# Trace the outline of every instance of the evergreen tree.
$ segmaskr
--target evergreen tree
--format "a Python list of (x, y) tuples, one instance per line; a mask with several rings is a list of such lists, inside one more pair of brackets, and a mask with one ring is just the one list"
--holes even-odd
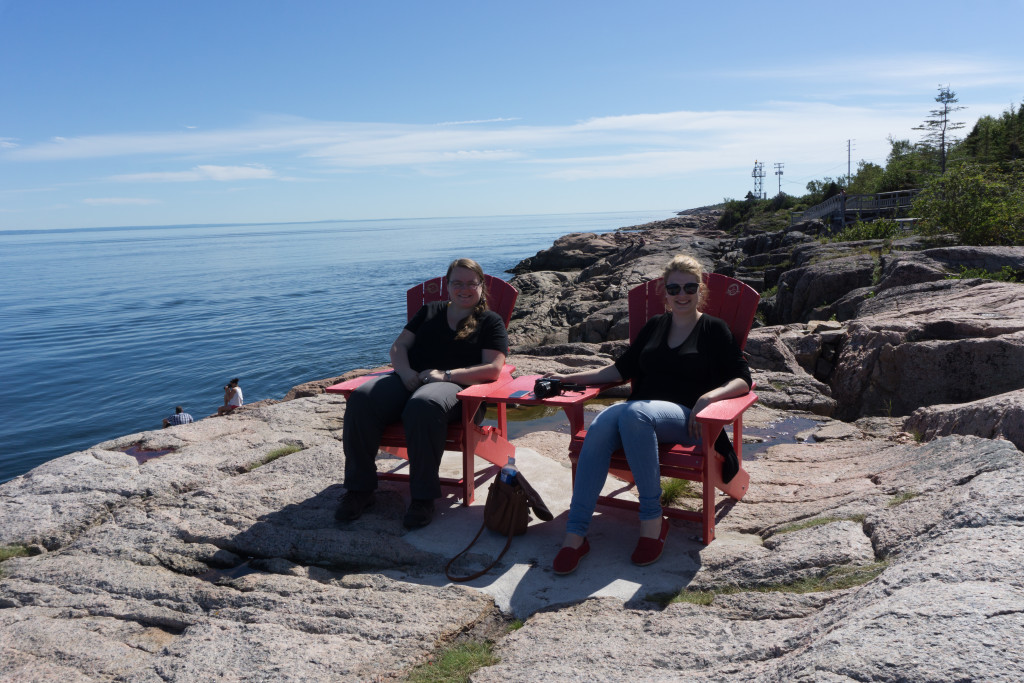
[(966, 108), (962, 106), (953, 106), (959, 101), (955, 92), (948, 87), (939, 85), (939, 93), (934, 100), (939, 103), (940, 107), (929, 112), (931, 118), (926, 119), (921, 126), (912, 129), (925, 131), (924, 142), (938, 151), (940, 171), (943, 175), (946, 170), (946, 161), (949, 148), (956, 142), (956, 138), (952, 135), (953, 131), (963, 128), (965, 123), (961, 121), (955, 122), (950, 120), (951, 114)]

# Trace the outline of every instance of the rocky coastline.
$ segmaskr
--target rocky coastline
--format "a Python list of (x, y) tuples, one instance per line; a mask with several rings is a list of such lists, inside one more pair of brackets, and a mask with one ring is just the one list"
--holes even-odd
[[(603, 235), (571, 234), (516, 266), (513, 284), (522, 292), (509, 330), (518, 375), (604, 365), (626, 346), (626, 290), (657, 275), (669, 256), (682, 250), (764, 292), (762, 310), (746, 346), (760, 399), (748, 417), (750, 492), (738, 504), (719, 497), (718, 539), (706, 547), (685, 539), (685, 523), (673, 530), (674, 554), (638, 575), (610, 575), (594, 586), (551, 575), (549, 567), (561, 530), (532, 529), (489, 581), (453, 586), (442, 577), (447, 554), (402, 529), (402, 490), (388, 490), (364, 524), (342, 529), (333, 520), (345, 463), (340, 441), (345, 401), (322, 388), (362, 370), (297, 386), (279, 401), (261, 401), (226, 417), (123, 437), (56, 459), (0, 487), (0, 566), (0, 681), (398, 680), (457, 642), (492, 642), (497, 663), (476, 670), (471, 681), (657, 680), (1019, 680), (1024, 667), (1024, 501), (1024, 283), (949, 277), (967, 269), (1024, 271), (1024, 247), (969, 247), (911, 237), (887, 241), (821, 242), (825, 227), (815, 222), (738, 237), (717, 231), (713, 208)], [(551, 462), (555, 479), (566, 479), (567, 434), (556, 427), (519, 436), (516, 446)], [(508, 579), (539, 586), (535, 595), (500, 595), (493, 586)], [(480, 510), (451, 504), (445, 523), (473, 522)], [(142, 463), (123, 451), (130, 447), (172, 452)], [(608, 587), (633, 582), (628, 599)], [(778, 438), (787, 425), (799, 423), (791, 439)]]

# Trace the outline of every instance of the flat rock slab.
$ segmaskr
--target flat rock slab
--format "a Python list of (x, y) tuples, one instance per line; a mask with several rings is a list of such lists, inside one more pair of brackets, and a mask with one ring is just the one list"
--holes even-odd
[[(451, 496), (441, 500), (433, 525), (412, 533), (400, 526), (408, 497), (402, 484), (384, 483), (374, 506), (358, 521), (339, 526), (332, 517), (341, 497), (344, 459), (339, 438), (345, 401), (321, 394), (167, 430), (137, 434), (53, 461), (0, 487), (0, 544), (28, 546), (35, 556), (11, 558), (0, 566), (0, 680), (317, 680), (362, 681), (401, 677), (453, 639), (495, 639), (500, 663), (476, 672), (472, 680), (675, 680), (700, 677), (718, 680), (1017, 680), (1023, 665), (1017, 645), (1024, 636), (1024, 506), (1018, 490), (1024, 475), (1021, 453), (1006, 441), (952, 435), (922, 444), (866, 435), (864, 430), (821, 418), (808, 431), (822, 440), (774, 445), (747, 463), (753, 484), (743, 502), (717, 497), (718, 538), (707, 548), (696, 541), (697, 525), (674, 522), (662, 560), (642, 569), (628, 562), (638, 527), (633, 512), (601, 510), (591, 526), (592, 552), (571, 577), (554, 576), (549, 566), (560, 544), (572, 485), (562, 433), (531, 434), (518, 443), (518, 463), (557, 517), (550, 523), (534, 522), (490, 573), (467, 584), (451, 584), (443, 567), (477, 533), (487, 484), (481, 480), (476, 504), (466, 508)], [(877, 578), (846, 589), (800, 593), (793, 587), (851, 570), (869, 570)], [(505, 543), (487, 531), (460, 570), (482, 567)], [(118, 449), (134, 444), (178, 450), (141, 465)], [(663, 603), (682, 589), (705, 591), (712, 604)], [(301, 450), (256, 467), (266, 455), (287, 443)], [(750, 423), (768, 426), (784, 414), (758, 410)], [(509, 634), (502, 624), (514, 616), (527, 621)]]

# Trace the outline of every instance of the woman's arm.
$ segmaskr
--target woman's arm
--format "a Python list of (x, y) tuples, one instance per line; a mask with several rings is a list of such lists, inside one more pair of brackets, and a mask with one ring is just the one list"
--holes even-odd
[[(465, 386), (493, 381), (498, 378), (506, 360), (506, 354), (496, 350), (484, 349), (482, 353), (482, 360), (480, 364), (463, 368), (452, 369), (447, 380)], [(422, 371), (419, 375), (419, 380), (423, 383), (446, 381), (446, 371), (433, 369)]]
[(548, 376), (550, 377), (565, 382), (593, 385), (619, 383), (623, 381), (623, 378), (615, 365), (610, 365), (602, 368), (594, 369), (567, 374), (557, 373)]
[(695, 438), (700, 436), (701, 427), (693, 417), (706, 407), (712, 403), (726, 399), (744, 395), (750, 391), (750, 386), (743, 378), (734, 378), (725, 384), (703, 394), (692, 407), (689, 428), (691, 436)]
[(411, 368), (409, 360), (409, 351), (412, 347), (415, 340), (415, 334), (407, 329), (403, 329), (390, 348), (389, 355), (396, 373), (401, 377), (406, 388), (413, 392), (422, 383), (419, 374)]

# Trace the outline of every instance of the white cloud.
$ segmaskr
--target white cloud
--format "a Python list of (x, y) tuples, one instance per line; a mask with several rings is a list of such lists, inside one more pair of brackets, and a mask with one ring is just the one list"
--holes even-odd
[(269, 179), (274, 177), (273, 171), (261, 165), (233, 166), (199, 165), (188, 171), (166, 172), (155, 172), (115, 175), (110, 180), (121, 182), (191, 182), (211, 180), (216, 181), (234, 181), (260, 179)]
[(1024, 67), (1021, 63), (982, 59), (973, 55), (935, 54), (896, 55), (880, 58), (837, 59), (825, 61), (815, 60), (796, 66), (718, 71), (719, 76), (742, 79), (777, 80), (803, 80), (823, 82), (845, 86), (851, 83), (868, 84), (875, 88), (889, 84), (905, 92), (908, 87), (930, 89), (940, 84), (950, 84), (955, 91), (962, 87), (1019, 83), (1024, 75)]
[[(828, 169), (845, 160), (845, 140), (856, 139), (855, 158), (881, 162), (888, 151), (887, 137), (914, 138), (911, 128), (919, 123), (927, 104), (889, 99), (889, 104), (868, 106), (799, 101), (768, 102), (751, 109), (687, 110), (600, 117), (559, 125), (533, 125), (507, 118), (470, 122), (408, 124), (311, 121), (292, 117), (268, 118), (238, 129), (81, 137), (20, 147), (2, 152), (4, 160), (38, 161), (146, 155), (162, 158), (196, 157), (218, 161), (231, 157), (273, 157), (275, 166), (288, 169), (290, 178), (324, 171), (357, 172), (367, 169), (404, 168), (426, 175), (452, 175), (502, 163), (504, 172), (538, 173), (543, 177), (570, 180), (596, 178), (674, 177), (706, 169), (743, 168), (760, 159)], [(280, 179), (269, 166), (205, 163), (180, 171), (125, 173), (108, 178), (118, 182), (184, 182)]]
[(459, 121), (443, 122), (435, 125), (442, 126), (456, 126), (476, 124), (486, 123), (507, 122), (521, 120), (518, 118), (508, 118), (500, 117), (498, 118), (471, 120)]
[(93, 206), (128, 205), (147, 205), (160, 204), (159, 200), (140, 198), (126, 198), (110, 197), (108, 198), (87, 198), (83, 200), (83, 203)]
[(14, 142), (15, 138), (0, 138), (0, 149), (12, 149), (18, 147), (18, 143)]

